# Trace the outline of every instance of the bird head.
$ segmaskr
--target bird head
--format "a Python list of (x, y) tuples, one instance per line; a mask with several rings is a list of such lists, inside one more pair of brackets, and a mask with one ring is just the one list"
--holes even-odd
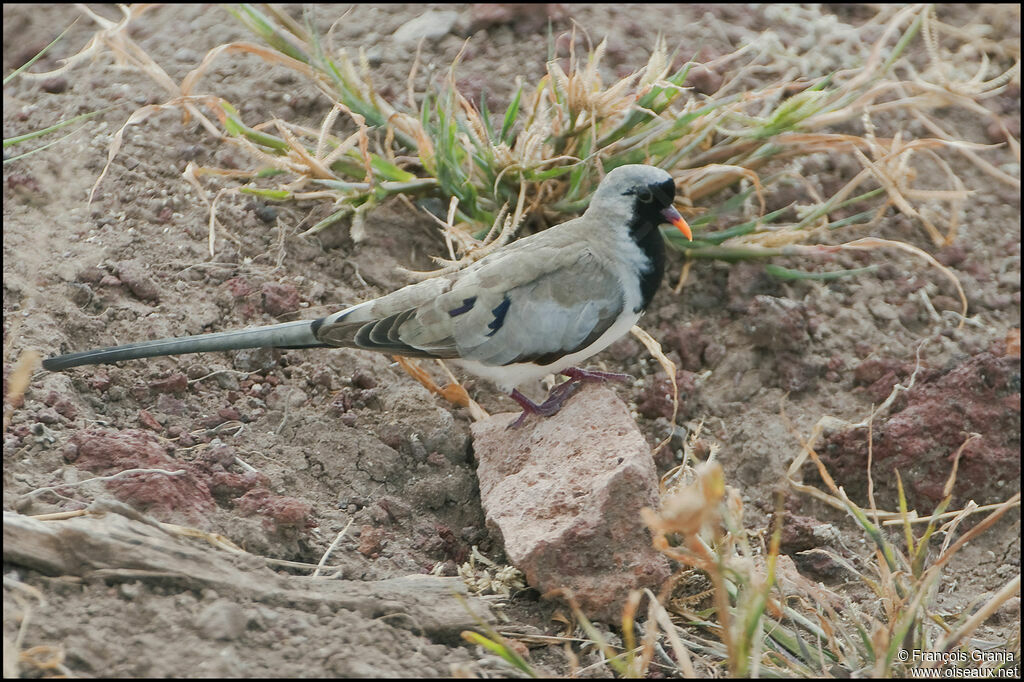
[(692, 241), (692, 233), (688, 225), (673, 205), (675, 186), (672, 176), (664, 170), (650, 165), (632, 164), (618, 167), (609, 172), (599, 185), (586, 212), (606, 218), (617, 218), (626, 222), (632, 231), (649, 228), (662, 223), (671, 223), (688, 239)]

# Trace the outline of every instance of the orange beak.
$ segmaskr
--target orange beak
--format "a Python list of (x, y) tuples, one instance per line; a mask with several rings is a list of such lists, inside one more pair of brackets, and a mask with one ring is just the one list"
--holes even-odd
[(664, 209), (661, 213), (665, 220), (675, 226), (688, 240), (693, 241), (692, 233), (690, 227), (683, 218), (673, 206), (669, 206), (668, 208)]

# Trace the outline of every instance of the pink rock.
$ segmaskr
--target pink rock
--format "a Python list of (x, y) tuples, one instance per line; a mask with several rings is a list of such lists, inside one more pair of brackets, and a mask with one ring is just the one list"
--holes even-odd
[(145, 301), (158, 302), (160, 297), (160, 289), (154, 280), (148, 276), (140, 264), (126, 261), (119, 264), (117, 276), (137, 298)]
[(159, 394), (170, 393), (180, 394), (185, 392), (188, 387), (188, 379), (182, 372), (176, 372), (167, 377), (149, 382), (149, 388), (153, 391)]
[(268, 313), (276, 317), (299, 310), (300, 298), (298, 291), (293, 285), (273, 282), (268, 282), (263, 284), (261, 291), (262, 297), (262, 307)]
[(139, 420), (142, 425), (154, 431), (159, 432), (163, 431), (164, 427), (145, 409), (141, 409), (139, 412)]
[(297, 498), (279, 495), (265, 488), (253, 488), (240, 497), (234, 500), (235, 507), (244, 515), (261, 515), (263, 528), (269, 532), (278, 532), (311, 528), (316, 526), (311, 505)]
[(206, 482), (192, 471), (189, 465), (169, 455), (161, 441), (149, 432), (133, 429), (118, 432), (104, 429), (90, 428), (78, 431), (73, 435), (65, 452), (65, 458), (78, 468), (100, 475), (109, 475), (129, 469), (162, 469), (168, 471), (186, 470), (184, 475), (140, 474), (106, 482), (106, 486), (116, 498), (161, 519), (178, 519), (182, 516), (191, 523), (206, 524), (205, 520), (216, 507)]
[(472, 425), (482, 501), (489, 527), (502, 536), (509, 561), (526, 574), (528, 582), (542, 593), (568, 587), (588, 618), (620, 624), (623, 604), (630, 590), (649, 587), (656, 591), (669, 574), (667, 560), (652, 548), (650, 535), (641, 520), (639, 509), (658, 506), (657, 478), (650, 448), (637, 428), (626, 405), (606, 386), (588, 385), (572, 398), (557, 415), (546, 419), (531, 417), (519, 430), (506, 428), (518, 415), (509, 412)]
[[(898, 503), (895, 471), (899, 471), (910, 507), (930, 512), (942, 498), (956, 452), (972, 432), (980, 435), (965, 446), (958, 466), (953, 505), (961, 505), (972, 499), (979, 504), (1002, 502), (1020, 489), (1020, 440), (1021, 430), (1020, 393), (1020, 357), (984, 351), (942, 370), (923, 370), (912, 389), (898, 398), (890, 415), (873, 423), (873, 491), (879, 507), (894, 508)], [(849, 428), (828, 434), (819, 452), (831, 475), (858, 504), (866, 500), (867, 481), (865, 457), (868, 435), (865, 428)], [(887, 382), (900, 367), (896, 361), (883, 361), (874, 367), (866, 361), (858, 367), (854, 376), (863, 381)], [(813, 481), (816, 469), (807, 468)]]

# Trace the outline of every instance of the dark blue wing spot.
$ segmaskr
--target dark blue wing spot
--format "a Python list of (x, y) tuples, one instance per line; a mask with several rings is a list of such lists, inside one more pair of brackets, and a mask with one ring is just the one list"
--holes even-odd
[(463, 305), (449, 311), (448, 314), (452, 317), (454, 317), (467, 312), (472, 309), (478, 297), (474, 296), (473, 297), (467, 298), (463, 300)]
[(488, 324), (488, 328), (492, 330), (491, 332), (487, 334), (488, 337), (492, 336), (502, 327), (511, 302), (506, 296), (501, 303), (492, 310), (494, 317), (491, 323)]

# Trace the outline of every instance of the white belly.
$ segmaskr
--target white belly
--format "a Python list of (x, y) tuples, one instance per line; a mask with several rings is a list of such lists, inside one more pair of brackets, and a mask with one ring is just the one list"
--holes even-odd
[(485, 365), (477, 361), (460, 359), (451, 362), (471, 373), (493, 382), (498, 388), (507, 393), (517, 386), (532, 380), (538, 380), (549, 374), (553, 374), (577, 365), (603, 350), (627, 333), (640, 318), (641, 314), (624, 314), (593, 343), (585, 348), (546, 365), (540, 365), (533, 363), (517, 363), (501, 366)]

